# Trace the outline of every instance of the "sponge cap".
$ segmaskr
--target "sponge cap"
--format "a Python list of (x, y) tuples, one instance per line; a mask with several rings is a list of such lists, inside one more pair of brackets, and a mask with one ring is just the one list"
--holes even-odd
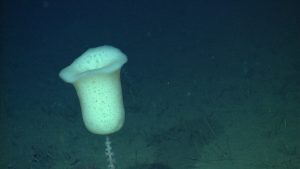
[(120, 69), (127, 61), (127, 56), (118, 49), (114, 47), (105, 45), (106, 46), (102, 46), (94, 48), (90, 48), (74, 61), (72, 64), (60, 71), (59, 75), (65, 82), (72, 83), (76, 82), (79, 79), (84, 77), (88, 75), (100, 73), (110, 73)]

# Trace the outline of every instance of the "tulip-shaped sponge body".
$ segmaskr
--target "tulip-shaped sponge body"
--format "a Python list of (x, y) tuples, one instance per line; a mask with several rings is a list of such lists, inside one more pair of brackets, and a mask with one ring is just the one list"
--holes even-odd
[(97, 134), (109, 134), (118, 131), (123, 126), (125, 113), (124, 110), (121, 85), (120, 80), (120, 70), (123, 64), (127, 62), (127, 58), (126, 55), (116, 48), (109, 46), (100, 46), (102, 47), (93, 48), (88, 50), (78, 58), (69, 66), (62, 70), (59, 75), (63, 80), (74, 85), (76, 89), (80, 102), (84, 124), (90, 132)]

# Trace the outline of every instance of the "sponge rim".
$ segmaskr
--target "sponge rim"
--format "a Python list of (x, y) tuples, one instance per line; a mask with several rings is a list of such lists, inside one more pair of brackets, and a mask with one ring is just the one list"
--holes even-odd
[[(108, 74), (118, 70), (119, 69), (127, 62), (127, 57), (122, 51), (117, 48), (107, 45), (103, 45), (105, 46), (100, 46), (95, 48), (91, 48), (89, 49), (80, 56), (73, 61), (70, 65), (60, 71), (59, 76), (63, 80), (68, 83), (73, 83), (77, 81), (82, 78), (93, 75), (98, 74)], [(75, 65), (75, 63), (79, 61), (79, 59), (85, 56), (85, 54), (93, 52), (104, 52), (108, 50), (113, 50), (114, 54), (118, 56), (114, 58), (113, 58), (110, 63), (101, 67), (98, 67), (94, 69), (83, 71), (78, 70), (74, 65)], [(111, 57), (113, 56), (109, 56), (105, 55), (101, 57)]]

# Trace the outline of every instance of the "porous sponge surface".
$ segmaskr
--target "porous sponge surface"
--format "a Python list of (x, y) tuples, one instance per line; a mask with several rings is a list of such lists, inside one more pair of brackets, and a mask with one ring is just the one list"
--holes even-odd
[(80, 101), (81, 107), (83, 114), (83, 119), (86, 126), (89, 131), (96, 134), (108, 134), (116, 131), (120, 129), (124, 122), (124, 109), (123, 104), (121, 87), (119, 79), (119, 72), (115, 72), (117, 73), (106, 75), (106, 74), (98, 76), (91, 77), (82, 79), (75, 85)]
[(73, 83), (79, 79), (85, 76), (87, 76), (94, 73), (110, 73), (119, 69), (120, 69), (123, 64), (127, 62), (127, 58), (126, 55), (116, 48), (111, 46), (100, 46), (102, 47), (98, 47), (89, 49), (76, 59), (74, 61), (72, 64), (62, 70), (59, 74), (60, 77), (65, 81), (69, 83)]
[(102, 47), (93, 48), (89, 49), (73, 62), (73, 65), (79, 72), (83, 72), (92, 70), (102, 68), (115, 62), (122, 63), (126, 60), (126, 56), (118, 49), (111, 46), (100, 46)]
[(59, 75), (65, 82), (71, 83), (75, 86), (80, 102), (84, 124), (89, 131), (95, 134), (99, 134), (106, 135), (118, 131), (123, 126), (124, 120), (124, 110), (121, 87), (120, 80), (120, 70), (123, 64), (127, 62), (127, 57), (118, 49), (111, 46), (103, 46), (89, 49), (79, 57), (70, 65), (62, 70)]

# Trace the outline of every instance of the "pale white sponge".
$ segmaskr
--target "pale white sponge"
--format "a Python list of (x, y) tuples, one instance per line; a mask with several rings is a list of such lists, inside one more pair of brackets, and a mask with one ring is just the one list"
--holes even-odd
[(125, 117), (120, 79), (120, 70), (123, 64), (127, 63), (127, 58), (125, 54), (115, 47), (109, 46), (102, 46), (95, 48), (89, 49), (79, 57), (70, 65), (62, 70), (58, 75), (66, 82), (71, 83), (75, 86), (80, 102), (84, 124), (90, 132), (103, 135), (110, 134), (119, 130), (123, 125)]

